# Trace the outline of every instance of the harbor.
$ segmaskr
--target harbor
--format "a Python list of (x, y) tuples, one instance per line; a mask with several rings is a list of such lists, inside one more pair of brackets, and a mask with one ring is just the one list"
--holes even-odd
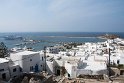
[(0, 83), (124, 83), (124, 0), (0, 0)]
[[(20, 83), (25, 80), (36, 81), (40, 83), (42, 82), (44, 83), (50, 81), (54, 83), (64, 83), (71, 82), (88, 83), (92, 80), (93, 83), (103, 83), (122, 81), (122, 83), (124, 82), (124, 80), (120, 78), (123, 77), (124, 73), (124, 60), (123, 56), (124, 52), (124, 39), (122, 38), (115, 38), (113, 39), (109, 38), (103, 41), (93, 42), (65, 42), (51, 42), (47, 41), (30, 39), (31, 40), (21, 40), (27, 44), (22, 44), (23, 48), (19, 47), (17, 47), (11, 48), (9, 55), (4, 58), (0, 58), (1, 72), (0, 72), (2, 76), (3, 81), (7, 81), (11, 83), (16, 83), (16, 79), (20, 78)], [(42, 42), (51, 43), (55, 43), (55, 45), (49, 46), (44, 46), (44, 49), (37, 50), (33, 50), (36, 48), (30, 48), (25, 46), (28, 45), (32, 45), (32, 46), (38, 43), (44, 43)], [(37, 77), (41, 77), (45, 79), (46, 80), (39, 78)], [(9, 41), (14, 41), (12, 40), (6, 40)], [(3, 73), (4, 74), (6, 75), (4, 77)], [(122, 80), (117, 80), (117, 79), (121, 79)], [(37, 80), (35, 79), (33, 78), (37, 78)], [(7, 66), (2, 66), (5, 65)]]
[[(36, 50), (40, 50), (44, 48), (44, 46), (53, 46), (57, 44), (72, 43), (70, 42), (77, 43), (93, 42), (102, 42), (106, 40), (106, 39), (97, 38), (100, 36), (105, 34), (107, 33), (92, 32), (94, 33), (79, 33), (81, 32), (77, 33), (75, 32), (71, 33), (73, 32), (69, 33), (57, 33), (55, 32), (51, 33), (47, 32), (49, 33), (45, 32), (47, 33), (43, 32), (45, 33), (40, 32), (42, 33), (6, 33), (2, 34), (1, 32), (0, 37), (0, 41), (3, 41), (9, 49), (16, 47), (21, 47), (23, 48), (25, 46), (34, 48)], [(7, 36), (11, 36), (11, 35), (15, 36), (19, 36), (23, 38), (24, 39), (19, 40), (21, 39), (11, 40), (6, 40), (3, 38)], [(116, 34), (121, 36), (121, 38), (124, 38), (123, 35), (123, 33), (108, 33), (111, 34)], [(52, 37), (49, 35), (53, 35)]]

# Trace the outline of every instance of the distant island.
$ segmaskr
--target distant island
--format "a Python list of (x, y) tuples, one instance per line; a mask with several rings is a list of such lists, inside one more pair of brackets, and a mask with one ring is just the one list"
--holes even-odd
[(105, 39), (111, 39), (120, 38), (120, 36), (113, 34), (103, 34), (105, 35), (98, 36), (98, 38)]

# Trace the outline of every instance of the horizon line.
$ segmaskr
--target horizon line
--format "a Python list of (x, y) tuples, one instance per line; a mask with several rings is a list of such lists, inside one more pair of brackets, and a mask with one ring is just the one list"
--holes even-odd
[(66, 33), (70, 32), (75, 33), (79, 32), (82, 33), (80, 32), (85, 33), (95, 33), (93, 32), (102, 33), (124, 33), (121, 31), (115, 31), (117, 32), (113, 31), (108, 31), (110, 32), (104, 31), (74, 31), (76, 32), (72, 31), (24, 31), (20, 32), (16, 31), (18, 32), (15, 31), (13, 32), (0, 32), (1, 33)]

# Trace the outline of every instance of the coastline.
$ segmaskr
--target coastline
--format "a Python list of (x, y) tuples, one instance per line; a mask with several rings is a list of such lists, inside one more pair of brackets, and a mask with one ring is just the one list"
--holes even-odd
[[(78, 42), (76, 43), (92, 42), (102, 42), (106, 40), (107, 40), (107, 38), (99, 37), (102, 35), (107, 33), (105, 32), (83, 32), (85, 33), (81, 32), (66, 32), (62, 33), (61, 31), (61, 33), (57, 32), (49, 33), (51, 32), (46, 33), (48, 32), (44, 33), (46, 32), (41, 33), (43, 32), (39, 33), (41, 32), (35, 33), (37, 32), (33, 33), (28, 33), (30, 32), (26, 33), (5, 33), (7, 34), (3, 33), (5, 34), (0, 33), (0, 38), (1, 36), (0, 40), (1, 42), (5, 42), (6, 46), (10, 49), (17, 46), (14, 45), (24, 44), (19, 47), (23, 47), (25, 46), (35, 48), (36, 50), (43, 49), (44, 46), (52, 46), (60, 43), (61, 42), (63, 43), (76, 42), (74, 43)], [(29, 42), (29, 44), (25, 44), (25, 42), (18, 40), (4, 40), (3, 36), (4, 37), (9, 35), (20, 36), (22, 36), (24, 39), (29, 40), (36, 40), (33, 42)], [(116, 34), (120, 36), (122, 37), (120, 38), (124, 38), (123, 35), (124, 37), (124, 33), (120, 33), (120, 34)], [(117, 33), (108, 33), (111, 34), (115, 34)], [(37, 41), (41, 41), (42, 42), (37, 42)]]

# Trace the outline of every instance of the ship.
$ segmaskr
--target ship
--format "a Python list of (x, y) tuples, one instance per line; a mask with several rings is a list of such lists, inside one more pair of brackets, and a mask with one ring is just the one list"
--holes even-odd
[(10, 35), (12, 36), (5, 36), (4, 39), (7, 40), (22, 40), (24, 38), (20, 36), (16, 36)]

